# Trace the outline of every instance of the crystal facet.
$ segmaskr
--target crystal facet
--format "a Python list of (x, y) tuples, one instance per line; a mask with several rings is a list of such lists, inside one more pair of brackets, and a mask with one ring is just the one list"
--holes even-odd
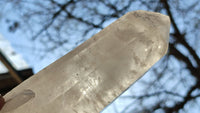
[[(170, 23), (169, 17), (158, 13), (143, 11), (134, 11), (126, 14), (91, 38), (69, 53), (47, 67), (15, 88), (5, 96), (6, 103), (1, 112), (2, 113), (98, 113), (131, 85), (135, 81), (141, 77), (144, 73), (166, 53), (168, 47), (168, 43)], [(16, 104), (19, 96), (21, 100), (24, 96), (25, 101), (21, 102), (24, 103), (11, 109), (12, 101), (15, 100)], [(26, 91), (31, 93), (21, 97), (19, 95)]]

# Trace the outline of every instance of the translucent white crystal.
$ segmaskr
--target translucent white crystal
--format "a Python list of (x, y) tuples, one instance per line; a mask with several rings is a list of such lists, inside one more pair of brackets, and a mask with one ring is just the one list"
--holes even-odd
[[(166, 53), (168, 47), (168, 43), (170, 23), (169, 18), (166, 16), (158, 13), (143, 11), (135, 11), (126, 14), (78, 47), (32, 77), (21, 84), (6, 95), (5, 98), (7, 102), (0, 113), (97, 113), (110, 103), (134, 82), (139, 78), (156, 62)], [(19, 96), (25, 90), (31, 91), (30, 98), (25, 96), (26, 101), (23, 101), (21, 106), (19, 105), (13, 109), (11, 106), (14, 99), (17, 104), (16, 98), (23, 98)]]

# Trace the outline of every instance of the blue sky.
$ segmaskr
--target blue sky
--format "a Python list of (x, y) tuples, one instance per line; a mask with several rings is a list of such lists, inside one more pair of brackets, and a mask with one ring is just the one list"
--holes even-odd
[[(36, 55), (42, 51), (41, 48), (43, 48), (43, 44), (36, 42), (38, 41), (34, 42), (27, 38), (30, 35), (27, 33), (18, 31), (14, 33), (9, 33), (5, 24), (4, 20), (1, 19), (1, 27), (0, 32), (11, 44), (17, 53), (21, 54), (23, 58), (29, 65), (29, 66), (33, 68), (35, 73), (42, 69), (62, 56), (70, 51), (76, 47), (74, 44), (75, 40), (70, 40), (72, 44), (64, 45), (69, 49), (65, 50), (58, 48), (54, 51), (46, 53), (44, 58), (41, 59), (41, 58)], [(112, 109), (116, 107), (120, 112), (122, 110), (124, 105), (128, 103), (134, 101), (132, 100), (127, 100), (117, 99), (114, 105), (105, 110), (104, 113), (115, 113), (117, 112)], [(142, 91), (147, 87), (142, 85), (138, 81), (137, 83), (133, 85), (126, 93), (125, 91), (124, 95), (135, 94)], [(181, 79), (173, 78), (171, 78), (168, 76), (162, 80), (162, 82), (166, 82), (166, 80), (172, 80), (165, 84), (171, 84), (171, 87), (170, 85), (166, 85), (167, 87), (165, 88), (169, 89), (176, 83), (180, 82)], [(8, 11), (7, 14), (3, 14), (15, 20), (21, 19), (15, 14), (17, 14), (15, 11), (4, 8), (6, 9), (3, 9)], [(184, 27), (186, 26), (183, 21), (187, 20), (187, 18), (181, 18), (177, 20), (179, 26), (182, 31), (184, 31)], [(200, 49), (198, 49), (200, 47), (199, 42), (199, 40), (193, 40), (189, 40), (190, 44), (196, 41), (197, 45), (191, 45), (198, 50), (197, 51), (200, 55)], [(182, 51), (185, 55), (188, 55), (188, 51), (183, 47), (181, 45), (177, 45), (177, 48)], [(168, 61), (172, 64), (171, 68), (178, 67), (176, 68), (181, 68), (175, 60), (172, 61)], [(153, 73), (149, 72), (139, 81), (143, 81), (152, 77), (151, 74)], [(190, 5), (190, 2), (192, 3), (194, 0), (190, 1), (189, 3), (188, 1), (184, 2), (181, 6), (185, 6)], [(116, 19), (108, 21), (104, 23), (104, 27), (108, 25), (115, 20)], [(90, 33), (92, 34), (86, 37), (86, 39), (90, 38), (91, 35), (96, 33), (98, 31), (94, 31)], [(189, 34), (189, 38), (193, 36), (199, 34), (197, 33), (191, 33), (193, 34)], [(185, 75), (187, 75), (191, 74), (187, 71), (184, 72), (185, 76), (182, 77), (188, 77)], [(189, 25), (191, 25), (195, 22), (193, 21), (188, 20), (189, 21)], [(77, 35), (81, 36), (81, 33), (77, 32), (75, 36), (73, 37), (77, 37)], [(189, 81), (194, 81), (194, 78), (190, 77), (192, 78), (187, 78), (191, 80)], [(180, 90), (180, 93), (182, 94), (186, 93), (184, 91)], [(179, 16), (179, 13), (174, 13), (176, 17)], [(146, 9), (146, 7), (140, 7), (139, 9)], [(192, 17), (196, 17), (195, 15), (191, 14), (190, 16)], [(138, 9), (139, 8), (137, 6), (136, 8), (132, 10)], [(191, 106), (187, 105), (186, 107), (188, 108)], [(84, 27), (79, 29), (79, 30), (84, 29)], [(180, 87), (180, 89), (182, 89), (185, 87)], [(134, 89), (133, 93), (131, 90), (132, 89)], [(187, 84), (192, 84), (193, 82), (189, 83)], [(12, 6), (8, 6), (6, 7), (10, 7)], [(173, 29), (170, 30), (173, 31)], [(148, 101), (147, 104), (149, 104)], [(40, 28), (39, 26), (38, 29)]]

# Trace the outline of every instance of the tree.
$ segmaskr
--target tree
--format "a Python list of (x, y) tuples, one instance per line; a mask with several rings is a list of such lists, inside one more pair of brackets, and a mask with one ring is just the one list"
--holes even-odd
[[(142, 79), (137, 84), (142, 85), (143, 89), (139, 93), (135, 91), (132, 95), (123, 97), (124, 98), (132, 99), (133, 102), (121, 112), (146, 112), (163, 112), (167, 113), (178, 112), (189, 112), (191, 106), (198, 111), (200, 92), (199, 94), (200, 82), (200, 56), (199, 58), (200, 51), (198, 48), (200, 47), (200, 43), (198, 39), (200, 35), (199, 31), (200, 25), (200, 19), (198, 15), (200, 11), (200, 2), (197, 0), (190, 1), (184, 0), (180, 1), (180, 0), (125, 0), (68, 0), (64, 1), (54, 0), (45, 0), (41, 1), (37, 0), (5, 0), (0, 2), (1, 6), (4, 6), (1, 18), (1, 24), (6, 26), (9, 33), (13, 36), (20, 35), (35, 43), (40, 57), (47, 57), (45, 54), (63, 50), (62, 54), (72, 49), (83, 42), (97, 32), (127, 12), (134, 10), (143, 9), (163, 13), (170, 16), (171, 22), (171, 26), (169, 50), (168, 54)], [(6, 13), (9, 15), (2, 15)]]

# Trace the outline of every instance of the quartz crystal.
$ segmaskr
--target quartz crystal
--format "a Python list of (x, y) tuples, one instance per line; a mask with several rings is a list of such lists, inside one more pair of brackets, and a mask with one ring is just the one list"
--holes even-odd
[(103, 108), (109, 104), (139, 78), (166, 53), (168, 47), (168, 43), (170, 23), (168, 16), (153, 12), (143, 11), (137, 11), (129, 12), (101, 31), (85, 42), (81, 45), (44, 69), (33, 76), (15, 88), (4, 96), (6, 103), (0, 113), (96, 113), (100, 112)]

